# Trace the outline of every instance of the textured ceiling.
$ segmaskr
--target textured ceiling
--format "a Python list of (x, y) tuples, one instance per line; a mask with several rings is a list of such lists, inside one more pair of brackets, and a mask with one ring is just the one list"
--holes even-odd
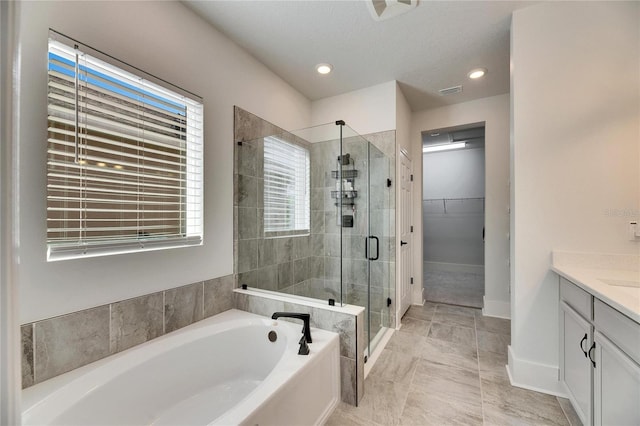
[[(381, 22), (374, 21), (364, 1), (187, 1), (183, 2), (311, 100), (321, 99), (393, 80), (398, 81), (413, 111), (507, 93), (509, 89), (509, 28), (513, 10), (528, 6), (533, 2), (510, 1), (422, 1), (409, 13)], [(477, 81), (468, 80), (467, 73), (475, 67), (488, 68), (487, 76)], [(322, 62), (331, 63), (335, 69), (330, 75), (322, 76), (316, 73), (315, 65)], [(440, 97), (437, 90), (463, 84), (463, 93)]]

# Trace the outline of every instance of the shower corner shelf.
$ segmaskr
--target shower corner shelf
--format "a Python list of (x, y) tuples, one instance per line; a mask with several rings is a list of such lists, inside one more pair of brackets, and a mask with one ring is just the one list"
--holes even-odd
[(336, 191), (331, 191), (331, 198), (338, 199), (341, 197), (343, 198), (343, 202), (344, 204), (344, 199), (353, 199), (357, 197), (357, 191), (355, 190), (346, 190), (340, 191), (334, 190)]
[[(349, 179), (357, 177), (358, 173), (358, 170), (354, 169), (350, 169), (346, 170), (342, 170), (342, 175), (341, 175), (343, 179)], [(340, 177), (340, 171), (336, 170), (332, 170), (334, 171), (331, 171), (331, 174), (334, 179), (339, 179)]]

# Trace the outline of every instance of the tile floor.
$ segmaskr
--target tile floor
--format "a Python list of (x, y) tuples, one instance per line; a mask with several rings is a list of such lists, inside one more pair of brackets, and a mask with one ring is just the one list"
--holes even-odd
[(425, 269), (424, 290), (425, 300), (435, 303), (442, 303), (473, 307), (481, 308), (483, 303), (484, 287), (484, 275), (479, 273), (446, 271)]
[(481, 310), (450, 305), (428, 303), (423, 307), (412, 306), (404, 317), (401, 330), (396, 332), (380, 356), (365, 382), (365, 395), (358, 408), (341, 403), (326, 424), (336, 426), (421, 425), (580, 425), (567, 400), (510, 386), (505, 367), (507, 360), (507, 346), (510, 341), (510, 321), (482, 316)]

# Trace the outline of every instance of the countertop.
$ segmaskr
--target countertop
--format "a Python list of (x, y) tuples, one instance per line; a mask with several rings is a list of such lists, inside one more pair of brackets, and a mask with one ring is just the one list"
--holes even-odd
[(640, 324), (640, 287), (633, 287), (607, 284), (606, 281), (627, 281), (636, 282), (640, 281), (640, 256), (630, 255), (620, 255), (577, 253), (554, 251), (552, 255), (552, 270)]

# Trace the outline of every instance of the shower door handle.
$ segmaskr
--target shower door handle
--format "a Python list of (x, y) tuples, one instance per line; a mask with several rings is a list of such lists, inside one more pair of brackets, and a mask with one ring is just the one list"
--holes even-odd
[[(371, 235), (373, 236), (366, 237), (365, 240), (365, 257), (369, 260), (373, 261), (374, 260), (378, 260), (379, 258), (379, 241), (378, 237)], [(369, 257), (368, 252), (368, 240), (373, 238), (376, 242), (376, 253), (375, 257)]]

